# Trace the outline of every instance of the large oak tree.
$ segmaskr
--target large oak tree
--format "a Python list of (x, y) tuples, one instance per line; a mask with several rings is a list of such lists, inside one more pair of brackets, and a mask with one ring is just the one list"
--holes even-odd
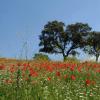
[(44, 27), (44, 29), (43, 29), (39, 38), (40, 38), (40, 42), (39, 45), (41, 48), (40, 47), (40, 52), (53, 53), (59, 53), (63, 55), (64, 60), (67, 59), (65, 58), (71, 54), (73, 55), (77, 54), (77, 50), (75, 49), (79, 48), (83, 48), (85, 45), (87, 40), (88, 34), (91, 30), (91, 29), (88, 24), (81, 23), (77, 23), (66, 26), (65, 25), (63, 22), (53, 21), (52, 22), (48, 22)]

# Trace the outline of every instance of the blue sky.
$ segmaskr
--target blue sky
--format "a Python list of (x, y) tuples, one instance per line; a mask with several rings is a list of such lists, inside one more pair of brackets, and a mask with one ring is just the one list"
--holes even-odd
[[(38, 35), (40, 34), (43, 27), (48, 21), (58, 20), (59, 21), (63, 21), (66, 25), (77, 22), (82, 22), (87, 23), (94, 29), (92, 30), (100, 31), (100, 0), (0, 0), (0, 56), (3, 57), (12, 57), (12, 58), (16, 57), (19, 58), (22, 52), (23, 57), (25, 54), (25, 49), (22, 49), (26, 47), (24, 45), (26, 41), (27, 43), (28, 58), (31, 58), (33, 54), (37, 53), (39, 49), (38, 45), (39, 43)], [(60, 56), (51, 55), (49, 56), (53, 59), (62, 59), (62, 57)], [(85, 57), (87, 56), (83, 55), (79, 58), (87, 58)]]

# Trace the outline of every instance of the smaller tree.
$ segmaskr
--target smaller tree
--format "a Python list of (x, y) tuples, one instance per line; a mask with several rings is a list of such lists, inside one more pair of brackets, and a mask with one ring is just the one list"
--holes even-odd
[(96, 57), (96, 61), (97, 63), (100, 55), (100, 32), (91, 32), (88, 39), (87, 45), (84, 49), (84, 51), (90, 55), (94, 55)]
[(33, 58), (33, 59), (38, 60), (50, 60), (50, 58), (48, 57), (49, 56), (41, 53), (36, 53)]

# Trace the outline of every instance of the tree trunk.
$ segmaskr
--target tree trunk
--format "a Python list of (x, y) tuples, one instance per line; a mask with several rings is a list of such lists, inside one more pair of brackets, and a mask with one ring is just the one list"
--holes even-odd
[(67, 56), (63, 53), (63, 61), (66, 61)]
[(64, 56), (63, 59), (63, 61), (66, 61), (66, 58), (68, 57)]
[(96, 54), (96, 62), (98, 62), (99, 54)]

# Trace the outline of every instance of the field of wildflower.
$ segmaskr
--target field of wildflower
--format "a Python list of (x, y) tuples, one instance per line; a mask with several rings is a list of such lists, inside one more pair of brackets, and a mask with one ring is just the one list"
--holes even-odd
[(43, 61), (20, 61), (19, 61), (11, 63), (12, 62), (0, 62), (0, 100), (100, 100), (100, 63), (86, 62), (75, 62), (69, 61), (63, 62)]

